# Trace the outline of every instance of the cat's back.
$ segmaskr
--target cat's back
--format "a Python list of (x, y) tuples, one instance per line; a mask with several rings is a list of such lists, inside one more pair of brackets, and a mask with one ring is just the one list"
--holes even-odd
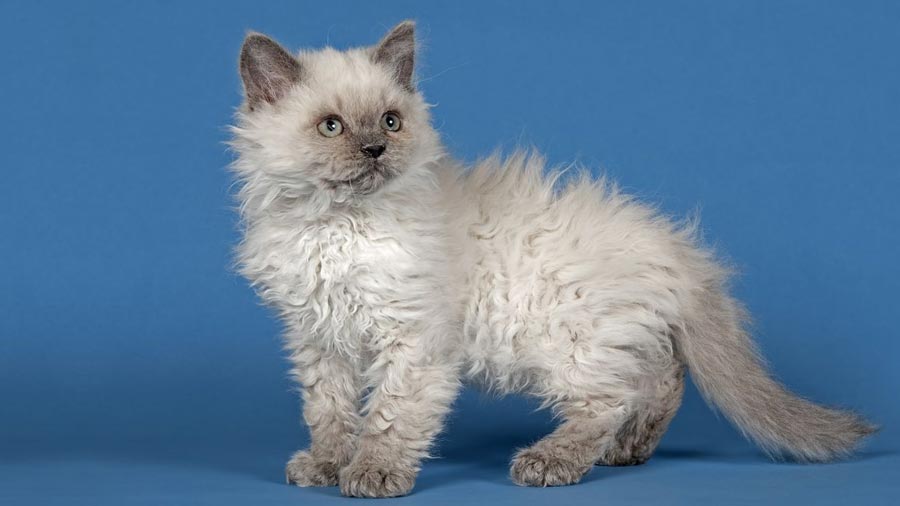
[(594, 266), (602, 265), (605, 272), (612, 273), (617, 268), (626, 269), (628, 264), (644, 264), (656, 261), (674, 264), (681, 249), (692, 241), (689, 231), (658, 213), (652, 208), (621, 192), (603, 178), (594, 178), (586, 172), (547, 171), (543, 157), (533, 153), (517, 152), (505, 159), (495, 156), (479, 163), (461, 179), (461, 193), (466, 195), (465, 209), (459, 210), (460, 222), (470, 240), (470, 246), (484, 254), (492, 252), (495, 259), (511, 266), (521, 265), (522, 269), (560, 272), (584, 262)]

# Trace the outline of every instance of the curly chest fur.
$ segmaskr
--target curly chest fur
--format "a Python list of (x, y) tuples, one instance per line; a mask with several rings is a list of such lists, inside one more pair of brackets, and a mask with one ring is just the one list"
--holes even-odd
[(241, 252), (244, 273), (253, 280), (265, 302), (278, 309), (290, 330), (289, 339), (305, 340), (316, 339), (326, 348), (351, 356), (359, 356), (370, 342), (399, 324), (403, 320), (397, 309), (404, 305), (399, 288), (407, 280), (417, 280), (415, 252), (409, 250), (400, 239), (376, 222), (357, 222), (345, 218), (297, 227), (262, 224), (249, 231)]

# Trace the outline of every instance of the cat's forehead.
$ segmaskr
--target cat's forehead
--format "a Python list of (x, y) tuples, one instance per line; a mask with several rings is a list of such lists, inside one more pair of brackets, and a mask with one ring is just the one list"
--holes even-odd
[(373, 62), (368, 51), (364, 49), (341, 51), (328, 48), (319, 51), (301, 54), (299, 58), (303, 70), (302, 75), (308, 88), (322, 105), (345, 108), (349, 107), (361, 111), (372, 108), (382, 108), (389, 105), (402, 103), (407, 95), (399, 83), (395, 81), (387, 68)]

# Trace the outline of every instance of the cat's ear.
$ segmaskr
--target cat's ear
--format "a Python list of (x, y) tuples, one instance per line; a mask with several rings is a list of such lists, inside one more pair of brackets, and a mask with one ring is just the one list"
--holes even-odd
[(243, 82), (246, 100), (248, 105), (251, 110), (263, 103), (274, 103), (285, 95), (292, 85), (299, 81), (301, 70), (299, 62), (276, 42), (262, 34), (256, 33), (249, 33), (245, 39), (241, 50), (239, 63), (240, 75)]
[(414, 91), (413, 76), (415, 61), (415, 23), (409, 19), (396, 25), (375, 47), (371, 57), (375, 62), (389, 67), (393, 72), (395, 77), (400, 84), (410, 91)]

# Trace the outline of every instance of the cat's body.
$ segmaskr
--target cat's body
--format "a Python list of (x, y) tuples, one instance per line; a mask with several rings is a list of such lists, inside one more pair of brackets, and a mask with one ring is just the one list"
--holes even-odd
[(339, 53), (331, 50), (291, 57), (267, 38), (249, 36), (240, 63), (248, 99), (234, 134), (246, 236), (239, 250), (242, 271), (286, 323), (286, 339), (304, 394), (304, 415), (313, 438), (310, 450), (298, 452), (287, 466), (288, 481), (302, 485), (339, 485), (345, 495), (387, 496), (407, 494), (462, 380), (470, 380), (498, 392), (524, 392), (538, 397), (564, 420), (554, 433), (516, 455), (511, 472), (516, 483), (542, 486), (575, 483), (597, 462), (615, 465), (639, 463), (649, 458), (680, 403), (686, 364), (706, 395), (763, 448), (805, 460), (826, 460), (849, 451), (871, 428), (851, 414), (829, 410), (794, 397), (767, 376), (742, 328), (742, 310), (724, 291), (727, 274), (696, 242), (691, 226), (677, 226), (604, 184), (580, 177), (558, 185), (537, 156), (492, 157), (467, 172), (446, 156), (429, 122), (427, 108), (412, 84), (413, 30), (409, 23), (399, 25), (376, 48)]

